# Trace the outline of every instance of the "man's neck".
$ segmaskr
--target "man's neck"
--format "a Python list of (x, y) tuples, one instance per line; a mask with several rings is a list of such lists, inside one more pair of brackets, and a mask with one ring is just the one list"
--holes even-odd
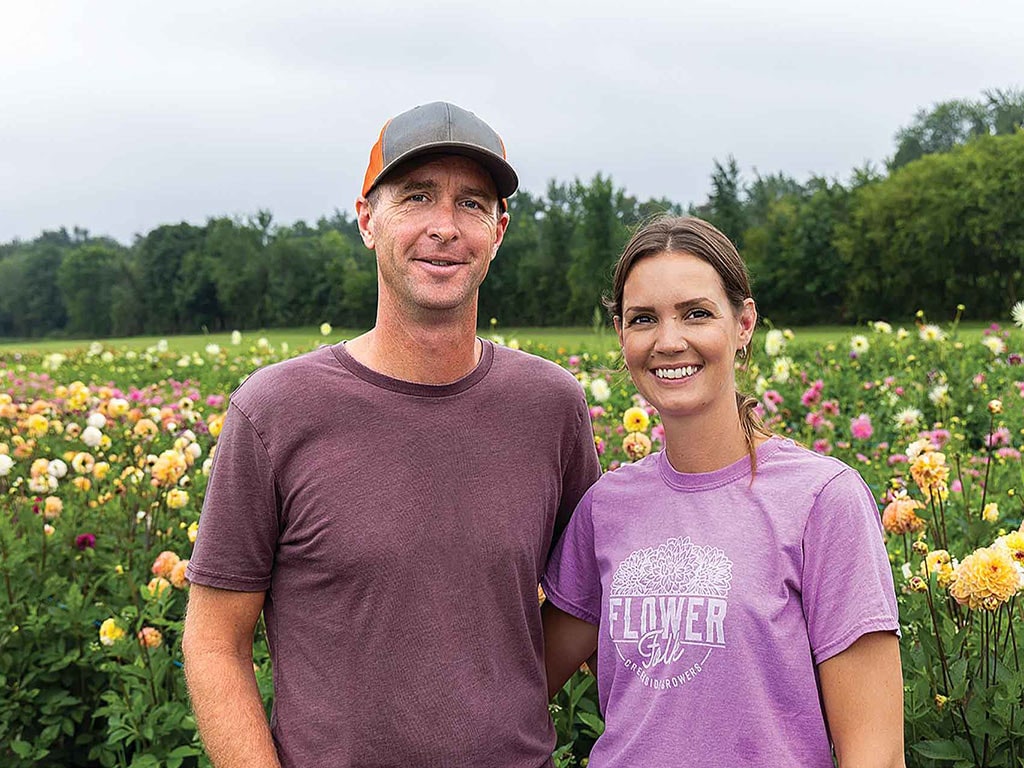
[(387, 321), (378, 316), (376, 325), (368, 332), (346, 343), (346, 349), (358, 362), (380, 373), (400, 380), (433, 385), (447, 384), (456, 381), (471, 372), (479, 361), (483, 347), (476, 337), (475, 314), (470, 318), (428, 325)]

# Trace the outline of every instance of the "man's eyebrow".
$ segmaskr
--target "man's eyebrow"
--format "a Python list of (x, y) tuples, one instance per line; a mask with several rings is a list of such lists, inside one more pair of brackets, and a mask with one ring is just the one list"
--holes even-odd
[(492, 191), (484, 188), (472, 187), (464, 187), (460, 190), (463, 195), (487, 199), (492, 199), (496, 198), (496, 194)]
[(405, 193), (415, 191), (435, 191), (438, 187), (437, 183), (429, 180), (418, 180), (410, 179), (403, 182), (398, 188), (400, 192)]

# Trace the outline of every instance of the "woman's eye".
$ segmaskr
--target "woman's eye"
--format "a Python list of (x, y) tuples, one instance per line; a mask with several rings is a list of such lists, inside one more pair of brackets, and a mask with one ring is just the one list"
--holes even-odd
[(703, 319), (712, 317), (712, 315), (707, 309), (697, 308), (692, 310), (688, 313), (688, 317), (696, 319)]
[(646, 324), (654, 321), (650, 315), (640, 314), (635, 316), (628, 321), (628, 325)]

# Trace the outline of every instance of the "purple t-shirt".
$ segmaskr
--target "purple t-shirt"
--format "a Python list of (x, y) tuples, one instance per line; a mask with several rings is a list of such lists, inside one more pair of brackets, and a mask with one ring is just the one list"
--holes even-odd
[(590, 768), (629, 768), (640, 765), (698, 765), (704, 768), (769, 765), (832, 768), (831, 748), (820, 703), (815, 667), (870, 631), (898, 631), (898, 615), (877, 505), (858, 473), (836, 459), (816, 454), (775, 436), (758, 447), (756, 476), (751, 484), (749, 457), (711, 473), (683, 474), (674, 470), (662, 452), (605, 475), (584, 497), (552, 556), (542, 585), (549, 599), (562, 610), (599, 626), (598, 689), (607, 727), (592, 751)]
[(555, 739), (547, 705), (537, 587), (555, 536), (600, 471), (583, 391), (571, 375), (551, 362), (487, 342), (477, 369), (451, 385), (427, 386), (391, 379), (361, 365), (339, 344), (258, 371), (234, 393), (218, 446), (187, 578), (198, 584), (240, 591), (267, 591), (264, 612), (273, 663), (275, 697), (271, 731), (285, 767), (407, 766), (536, 768), (547, 764)]

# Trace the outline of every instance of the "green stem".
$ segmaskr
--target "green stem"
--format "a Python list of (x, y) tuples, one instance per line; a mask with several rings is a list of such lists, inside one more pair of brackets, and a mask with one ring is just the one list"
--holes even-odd
[(4, 583), (9, 604), (13, 606), (15, 601), (9, 573), (6, 564), (8, 555), (6, 541), (4, 536), (0, 533), (0, 563), (3, 567)]
[[(931, 586), (931, 580), (929, 579), (926, 596), (940, 658), (947, 697), (951, 694), (952, 688), (947, 659), (941, 637), (937, 615), (932, 597)], [(978, 756), (974, 745), (973, 738), (964, 710), (962, 701), (957, 700), (956, 708), (960, 715), (969, 745), (976, 764)], [(950, 707), (950, 714), (954, 729), (956, 729), (956, 720)]]
[(152, 706), (155, 708), (158, 704), (158, 699), (156, 691), (155, 680), (152, 668), (150, 656), (150, 650), (144, 641), (140, 643), (143, 650), (143, 658), (145, 667), (147, 671), (148, 684), (150, 690)]
[[(981, 506), (981, 510), (984, 510), (986, 502), (989, 482), (989, 478), (992, 461), (992, 448), (991, 441), (986, 438), (986, 448), (987, 452), (985, 477), (983, 482)], [(990, 436), (993, 432), (995, 419), (994, 414), (990, 414)]]
[(961, 493), (964, 498), (964, 510), (967, 521), (971, 521), (970, 505), (967, 500), (967, 493), (963, 478), (960, 454), (956, 454), (954, 458), (956, 469), (957, 477), (960, 483), (961, 489)]
[(948, 550), (948, 537), (947, 526), (944, 513), (944, 505), (941, 496), (937, 491), (933, 491), (933, 495), (937, 500), (942, 529), (942, 548)]

